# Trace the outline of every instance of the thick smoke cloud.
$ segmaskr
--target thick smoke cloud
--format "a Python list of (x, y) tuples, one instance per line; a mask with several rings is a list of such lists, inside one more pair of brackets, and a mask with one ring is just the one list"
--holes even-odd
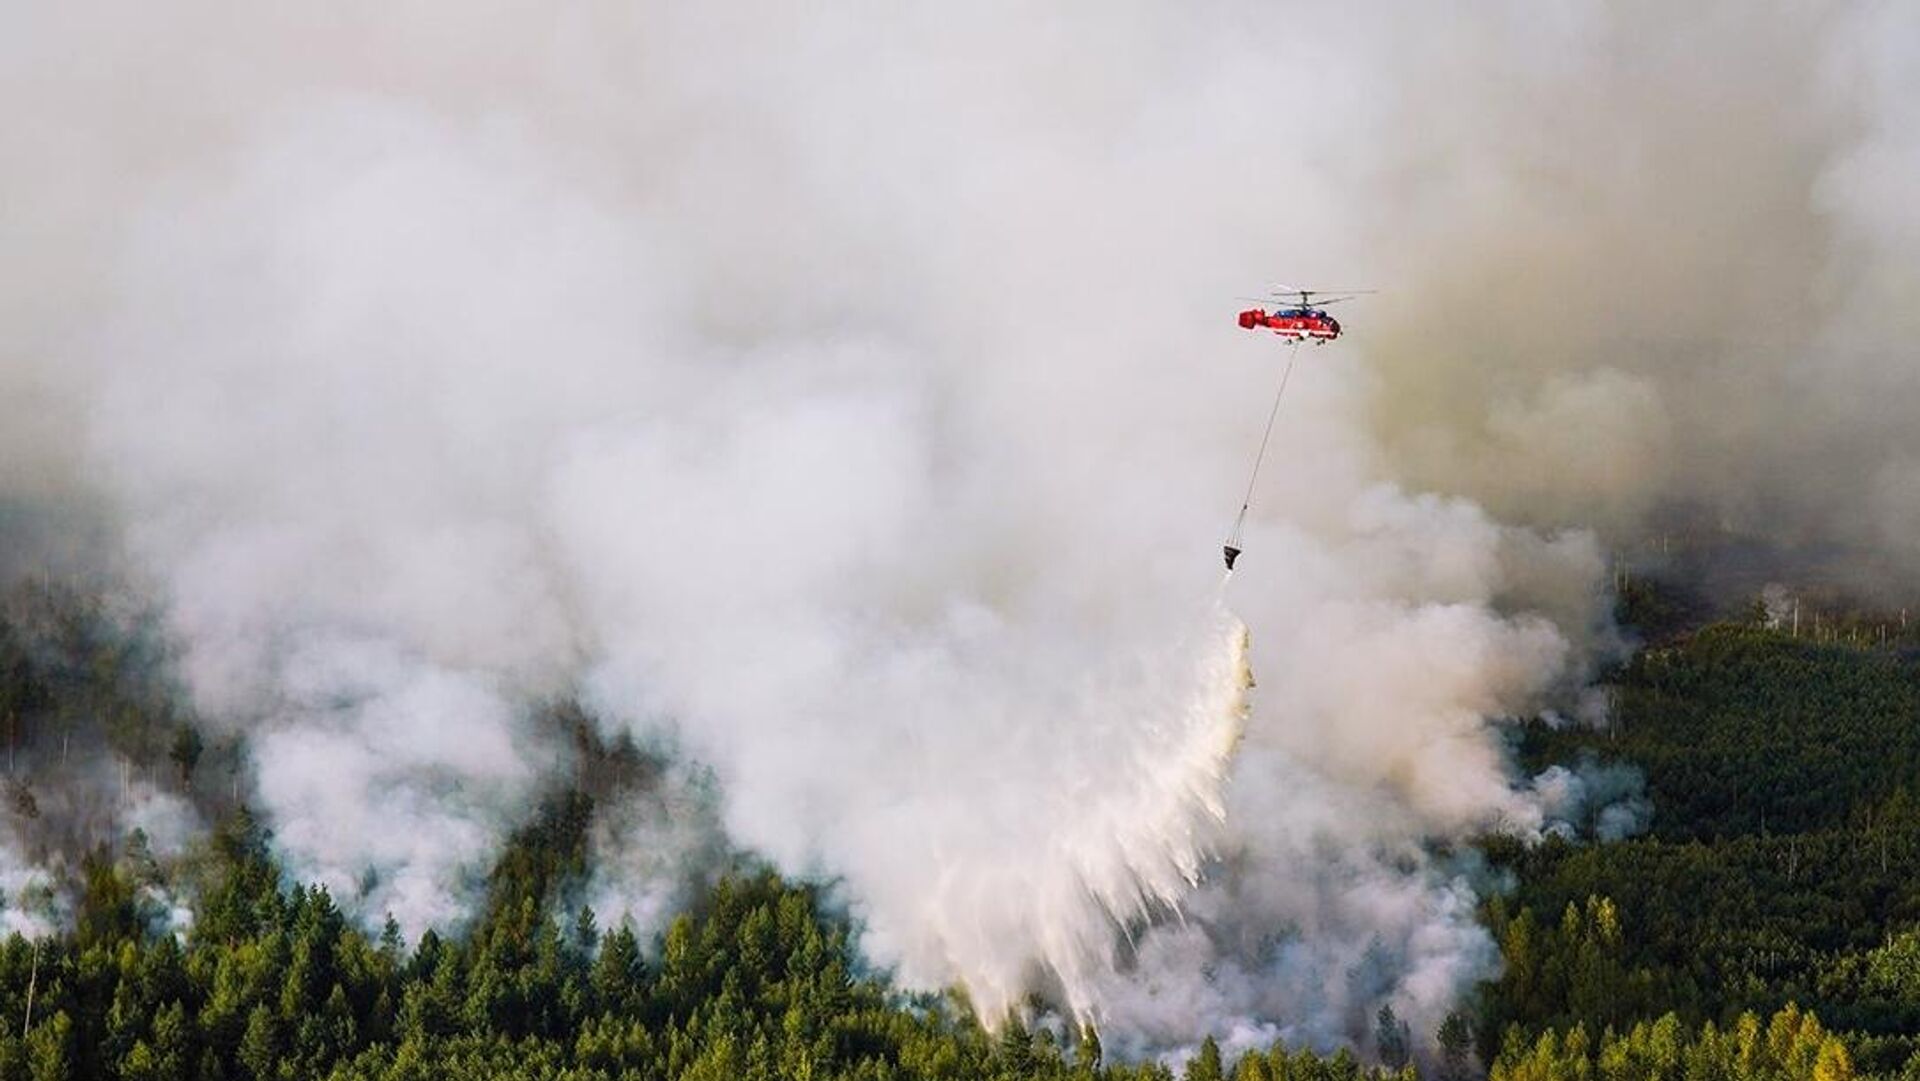
[[(9, 523), (107, 511), (123, 569), (165, 600), (197, 707), (249, 747), (258, 797), (295, 872), (326, 881), (370, 921), (391, 910), (412, 930), (463, 912), (490, 852), (568, 756), (527, 703), (577, 692), (609, 731), (681, 748), (685, 775), (598, 824), (596, 901), (657, 921), (686, 866), (728, 841), (845, 885), (874, 957), (916, 984), (964, 983), (989, 1013), (1042, 986), (1144, 1052), (1196, 1038), (1360, 1040), (1381, 1001), (1430, 1033), (1463, 987), (1498, 963), (1471, 917), (1477, 874), (1425, 842), (1634, 819), (1570, 801), (1631, 795), (1613, 779), (1516, 781), (1493, 723), (1543, 710), (1590, 714), (1579, 688), (1615, 644), (1601, 594), (1607, 547), (1677, 505), (1800, 548), (1861, 544), (1910, 566), (1914, 381), (1900, 353), (1913, 312), (1912, 53), (1893, 4), (1755, 16), (1747, 6), (1487, 5), (1470, 18), (1409, 5), (1356, 13), (1249, 5), (860, 5), (806, 18), (777, 5), (341, 5), (303, 14), (190, 2), (163, 13), (84, 2), (16, 12), (0, 55), (0, 449)], [(1221, 611), (1214, 541), (1236, 503), (1282, 347), (1233, 328), (1230, 298), (1278, 275), (1378, 287), (1340, 346), (1302, 356), (1227, 606), (1251, 629), (1256, 692), (1242, 720), (1235, 618)]]
[(1912, 121), (1916, 63), (1912, 13), (1892, 3), (1852, 3), (1764, 12), (1722, 3), (1676, 13), (1648, 5), (1567, 5), (1529, 19), (1455, 22), (1417, 54), (1395, 92), (1453, 86), (1452, 109), (1401, 100), (1394, 114), (1422, 113), (1424, 123), (1397, 127), (1399, 172), (1375, 171), (1366, 197), (1395, 209), (1375, 219), (1392, 278), (1420, 284), (1395, 302), (1375, 354), (1384, 380), (1375, 423), (1402, 477), (1471, 495), (1508, 520), (1594, 523), (1623, 548), (1646, 528), (1761, 542), (1788, 574), (1826, 573), (1879, 595), (1910, 593), (1916, 561), (1910, 462), (1920, 385), (1911, 349), (1916, 266), (1920, 266), (1911, 185), (1920, 172)]

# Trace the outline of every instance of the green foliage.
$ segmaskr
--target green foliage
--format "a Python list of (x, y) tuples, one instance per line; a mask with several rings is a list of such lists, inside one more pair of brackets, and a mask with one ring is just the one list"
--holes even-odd
[[(613, 774), (553, 795), (508, 843), (488, 878), (487, 902), (469, 927), (427, 932), (410, 951), (393, 921), (371, 937), (352, 924), (326, 890), (285, 883), (266, 829), (244, 808), (190, 785), (227, 746), (207, 748), (165, 684), (162, 656), (71, 596), (0, 617), (0, 722), (13, 740), (94, 739), (217, 814), (203, 852), (162, 870), (141, 838), (68, 856), (75, 871), (72, 932), (37, 947), (14, 935), (0, 949), (1, 1077), (238, 1081), (482, 1078), (621, 1079), (1165, 1079), (1175, 1077), (1163, 1064), (1109, 1062), (1093, 1029), (1061, 1033), (1011, 1017), (989, 1032), (957, 996), (904, 997), (859, 963), (850, 928), (811, 891), (763, 873), (723, 877), (656, 936), (601, 921), (580, 902), (594, 808)], [(1518, 752), (1530, 769), (1586, 756), (1641, 766), (1657, 813), (1651, 835), (1608, 845), (1487, 839), (1485, 855), (1515, 886), (1482, 910), (1506, 960), (1501, 977), (1432, 1032), (1415, 1034), (1389, 1007), (1349, 1021), (1378, 1066), (1276, 1046), (1227, 1056), (1210, 1038), (1180, 1068), (1190, 1081), (1414, 1081), (1469, 1081), (1485, 1062), (1498, 1081), (1851, 1081), (1856, 1073), (1920, 1081), (1920, 717), (1920, 670), (1903, 639), (1870, 649), (1805, 638), (1753, 622), (1702, 627), (1685, 595), (1646, 585), (1621, 600), (1656, 643), (1614, 674), (1611, 730), (1526, 728)], [(156, 930), (149, 885), (192, 896), (196, 920), (184, 941)], [(8, 794), (10, 811), (29, 821), (41, 806), (24, 783)], [(28, 982), (35, 984), (33, 1025), (20, 1029)]]
[(1595, 1041), (1583, 1025), (1562, 1033), (1551, 1029), (1529, 1042), (1512, 1028), (1490, 1070), (1490, 1081), (1755, 1081), (1854, 1081), (1854, 1066), (1842, 1040), (1826, 1030), (1814, 1016), (1788, 1004), (1763, 1026), (1755, 1014), (1741, 1014), (1724, 1033), (1710, 1022), (1695, 1031), (1686, 1031), (1675, 1014), (1636, 1024), (1618, 1034), (1609, 1028)]
[(178, 770), (183, 784), (190, 783), (193, 774), (204, 752), (205, 747), (197, 729), (189, 724), (182, 724), (177, 728), (168, 752), (169, 758)]
[(1715, 624), (1677, 644), (1640, 652), (1618, 675), (1612, 728), (1604, 733), (1531, 727), (1523, 751), (1530, 764), (1570, 760), (1585, 750), (1631, 762), (1644, 771), (1656, 812), (1654, 834), (1664, 840), (1709, 842), (1738, 835), (1800, 833), (1847, 826), (1920, 779), (1920, 668), (1900, 650), (1825, 644), (1749, 624)]
[(1399, 1070), (1409, 1065), (1412, 1053), (1410, 1027), (1398, 1018), (1390, 1004), (1383, 1004), (1376, 1015), (1375, 1036), (1375, 1052), (1382, 1065), (1391, 1070)]
[(1436, 1044), (1439, 1052), (1438, 1081), (1465, 1081), (1474, 1074), (1473, 1051), (1473, 1038), (1470, 1024), (1462, 1014), (1455, 1012), (1448, 1015), (1436, 1034)]
[(1717, 624), (1642, 652), (1618, 674), (1611, 731), (1527, 729), (1520, 749), (1529, 768), (1592, 754), (1642, 767), (1657, 815), (1650, 836), (1600, 845), (1489, 843), (1488, 856), (1515, 876), (1517, 890), (1484, 909), (1507, 961), (1504, 975), (1481, 995), (1480, 1049), (1491, 1053), (1510, 1025), (1528, 1041), (1550, 1032), (1625, 1032), (1671, 1012), (1681, 1025), (1719, 1024), (1732, 1033), (1743, 1014), (1771, 1015), (1798, 1001), (1836, 1028), (1862, 1069), (1889, 1074), (1904, 1068), (1920, 1036), (1920, 804), (1910, 793), (1920, 777), (1920, 667), (1902, 646), (1867, 648), (1816, 641), (1754, 624)]
[(1639, 632), (1646, 640), (1657, 643), (1664, 642), (1707, 620), (1711, 607), (1704, 597), (1672, 580), (1629, 574), (1615, 582), (1615, 616), (1622, 624)]
[[(817, 893), (765, 873), (725, 877), (650, 943), (623, 924), (602, 933), (591, 913), (565, 907), (582, 872), (591, 804), (575, 794), (551, 800), (497, 861), (485, 914), (457, 941), (428, 932), (407, 957), (393, 927), (372, 939), (353, 926), (322, 887), (282, 890), (263, 830), (244, 810), (216, 831), (200, 871), (203, 914), (184, 946), (124, 916), (130, 887), (123, 872), (104, 860), (86, 876), (80, 932), (40, 943), (35, 1024), (25, 1040), (0, 1035), (0, 1077), (239, 1081), (435, 1081), (442, 1078), (713, 1081), (1094, 1078), (1170, 1078), (1161, 1066), (1104, 1063), (1091, 1030), (1065, 1043), (1012, 1017), (991, 1034), (955, 999), (901, 997), (878, 975), (862, 975), (848, 924), (825, 909)], [(1351, 1058), (1290, 1057), (1279, 1048), (1243, 1057), (1233, 1076), (1387, 1081), (1387, 1074), (1362, 1070)], [(0, 1006), (23, 1002), (34, 947), (15, 935), (0, 947)], [(1220, 1048), (1209, 1040), (1185, 1070), (1196, 1081), (1225, 1081)]]
[(1202, 1043), (1197, 1053), (1190, 1059), (1182, 1076), (1182, 1081), (1225, 1081), (1224, 1069), (1219, 1047), (1212, 1036), (1208, 1036)]

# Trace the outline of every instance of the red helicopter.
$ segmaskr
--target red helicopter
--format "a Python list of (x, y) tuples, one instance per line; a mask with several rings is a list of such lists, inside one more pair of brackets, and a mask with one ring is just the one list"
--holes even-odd
[[(1275, 291), (1271, 302), (1281, 305), (1270, 312), (1263, 308), (1256, 308), (1240, 312), (1238, 319), (1240, 327), (1248, 329), (1267, 329), (1284, 338), (1297, 343), (1308, 341), (1321, 345), (1334, 340), (1342, 334), (1339, 322), (1327, 314), (1322, 306), (1351, 299), (1371, 291), (1365, 290), (1317, 290), (1294, 288), (1283, 288)], [(1315, 300), (1315, 295), (1342, 291), (1344, 295)]]
[[(1268, 329), (1292, 343), (1255, 460), (1241, 508), (1222, 550), (1228, 575), (1232, 574), (1238, 556), (1242, 554), (1242, 534), (1253, 496), (1259, 472), (1300, 343), (1310, 341), (1322, 345), (1339, 337), (1342, 326), (1319, 306), (1339, 302), (1373, 292), (1369, 290), (1317, 290), (1283, 286), (1272, 293), (1272, 300), (1260, 303), (1277, 303), (1277, 307), (1271, 313), (1264, 307), (1242, 311), (1237, 320), (1244, 329)], [(1315, 295), (1340, 291), (1344, 295), (1315, 300)]]

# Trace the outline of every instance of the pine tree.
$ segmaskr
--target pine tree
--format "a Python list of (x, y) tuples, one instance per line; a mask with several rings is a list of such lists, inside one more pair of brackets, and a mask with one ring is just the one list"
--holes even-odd
[(582, 905), (574, 920), (571, 945), (580, 956), (591, 957), (599, 945), (600, 935), (595, 913), (590, 906)]
[(135, 1043), (133, 1047), (120, 1061), (119, 1074), (121, 1081), (158, 1081), (161, 1077), (153, 1050), (143, 1039)]
[(1389, 1003), (1382, 1005), (1376, 1016), (1375, 1041), (1376, 1051), (1380, 1060), (1388, 1069), (1397, 1071), (1407, 1065), (1410, 1058), (1410, 1036), (1407, 1025), (1400, 1020)]
[(1851, 1059), (1844, 1045), (1838, 1038), (1828, 1037), (1821, 1044), (1812, 1073), (1812, 1081), (1854, 1081), (1854, 1070)]
[(275, 1077), (282, 1052), (278, 1026), (275, 1016), (266, 1004), (262, 1003), (252, 1010), (238, 1053), (239, 1060), (254, 1081), (266, 1081)]
[(153, 1019), (151, 1045), (153, 1057), (155, 1081), (185, 1081), (189, 1049), (189, 1031), (184, 1005), (175, 999), (158, 1011)]
[(634, 1001), (632, 992), (639, 979), (641, 966), (638, 943), (629, 926), (623, 925), (606, 936), (591, 976), (591, 984), (601, 1010), (623, 1015), (632, 1012)]
[(1456, 1012), (1448, 1015), (1437, 1031), (1436, 1038), (1441, 1054), (1440, 1081), (1468, 1081), (1473, 1075), (1472, 1048), (1472, 1033), (1464, 1017)]
[(24, 1042), (15, 1036), (11, 1025), (0, 1025), (0, 1077), (8, 1078), (25, 1076), (27, 1072), (27, 1048)]
[(191, 725), (182, 725), (177, 728), (169, 750), (169, 757), (178, 769), (182, 784), (190, 788), (192, 776), (204, 750), (204, 744), (197, 729)]
[(1233, 1081), (1273, 1081), (1271, 1067), (1266, 1056), (1257, 1050), (1249, 1050), (1241, 1056), (1232, 1073)]
[(1103, 1046), (1097, 1028), (1090, 1023), (1082, 1027), (1076, 1059), (1077, 1068), (1076, 1073), (1088, 1077), (1096, 1076), (1101, 1069), (1103, 1056)]
[(1010, 1015), (1006, 1020), (999, 1036), (998, 1047), (999, 1070), (1003, 1074), (1018, 1078), (1027, 1077), (1032, 1071), (1035, 1059), (1030, 1033), (1017, 1015)]
[(77, 1075), (73, 1058), (73, 1028), (71, 1017), (62, 1009), (46, 1022), (35, 1026), (27, 1038), (27, 1052), (28, 1076), (32, 1081), (76, 1081)]
[(1210, 1035), (1205, 1038), (1196, 1054), (1188, 1061), (1182, 1075), (1183, 1081), (1225, 1081), (1221, 1052), (1215, 1039)]

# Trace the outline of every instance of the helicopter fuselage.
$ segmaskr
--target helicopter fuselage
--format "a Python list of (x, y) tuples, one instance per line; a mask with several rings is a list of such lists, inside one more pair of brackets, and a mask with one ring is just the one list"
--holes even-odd
[(1340, 324), (1323, 310), (1310, 308), (1283, 308), (1270, 312), (1257, 308), (1240, 312), (1238, 325), (1247, 329), (1267, 329), (1280, 336), (1295, 341), (1311, 341), (1322, 344), (1338, 338), (1341, 332)]

